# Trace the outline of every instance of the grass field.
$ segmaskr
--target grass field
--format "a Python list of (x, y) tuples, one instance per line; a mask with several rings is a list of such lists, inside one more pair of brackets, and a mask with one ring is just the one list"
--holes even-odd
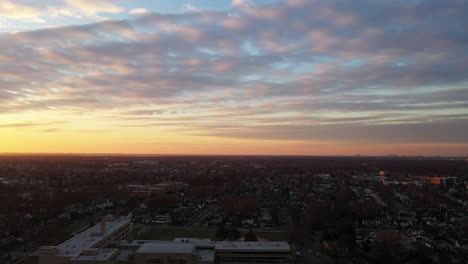
[(178, 238), (185, 237), (206, 238), (213, 239), (215, 234), (216, 230), (212, 229), (190, 229), (171, 227), (147, 227), (138, 234), (136, 238), (146, 240), (172, 240), (175, 238), (180, 237)]
[[(215, 235), (216, 229), (189, 228), (165, 227), (148, 227), (143, 230), (137, 235), (136, 239), (147, 240), (172, 240), (175, 238), (187, 238), (189, 237), (198, 238), (215, 239)], [(277, 232), (259, 231), (255, 233), (260, 240), (273, 241), (288, 241), (288, 232)], [(245, 231), (241, 233), (242, 237), (246, 233)]]
[(133, 234), (136, 235), (144, 228), (141, 226), (135, 225), (133, 228)]
[(288, 241), (289, 238), (289, 234), (286, 232), (256, 232), (258, 238), (261, 239), (268, 241), (272, 241), (276, 242), (283, 241)]

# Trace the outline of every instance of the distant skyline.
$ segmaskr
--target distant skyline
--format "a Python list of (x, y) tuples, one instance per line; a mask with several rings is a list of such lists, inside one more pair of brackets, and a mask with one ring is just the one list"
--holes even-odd
[(1, 0), (0, 8), (0, 153), (66, 153), (284, 155), (416, 155), (466, 156), (468, 151), (468, 8), (465, 1), (411, 0), (379, 1), (264, 0), (260, 1), (234, 0), (151, 1), (147, 0), (79, 0)]

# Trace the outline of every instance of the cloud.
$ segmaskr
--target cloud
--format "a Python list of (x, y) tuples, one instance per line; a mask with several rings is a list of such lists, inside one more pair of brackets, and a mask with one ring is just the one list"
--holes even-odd
[[(76, 26), (65, 26), (13, 33), (0, 34), (0, 113), (10, 114), (30, 111), (66, 113), (88, 113), (118, 122), (135, 121), (124, 125), (138, 127), (171, 125), (176, 121), (202, 134), (246, 138), (268, 138), (281, 140), (346, 139), (339, 131), (351, 131), (348, 140), (371, 138), (398, 140), (395, 135), (401, 135), (404, 142), (464, 142), (465, 138), (458, 134), (468, 114), (468, 55), (466, 51), (468, 44), (466, 7), (455, 1), (442, 5), (435, 1), (355, 1), (351, 4), (340, 1), (307, 1), (291, 0), (262, 5), (236, 0), (229, 11), (202, 11), (171, 14), (150, 13), (140, 8), (131, 10), (131, 19), (104, 21)], [(116, 13), (124, 10), (107, 0), (93, 6), (91, 1), (57, 1), (52, 4), (32, 4), (20, 11), (23, 1), (3, 1), (0, 12), (11, 11), (11, 19), (26, 17), (44, 18), (46, 12), (60, 16), (98, 16), (102, 13)], [(449, 118), (451, 129), (444, 132), (440, 122)], [(417, 139), (424, 129), (430, 130), (428, 138)], [(400, 131), (391, 135), (391, 126)]]
[(55, 128), (52, 128), (48, 129), (38, 130), (39, 132), (50, 133), (57, 132), (61, 130), (56, 128)]
[(24, 19), (28, 21), (32, 20), (37, 19), (37, 17), (41, 15), (42, 11), (38, 8), (27, 5), (20, 2), (12, 1), (3, 1), (1, 2), (0, 3), (0, 13), (2, 17), (6, 17), (14, 19)]
[(143, 8), (136, 8), (131, 10), (130, 9), (129, 14), (134, 15), (143, 15), (151, 13), (152, 12), (147, 9)]
[(202, 135), (237, 138), (275, 140), (323, 141), (340, 142), (371, 143), (468, 143), (468, 135), (464, 132), (468, 127), (468, 119), (464, 119), (464, 123), (456, 121), (440, 121), (433, 123), (396, 124), (388, 125), (365, 125), (367, 126), (341, 124), (331, 125), (284, 125), (245, 127), (242, 126), (219, 129), (212, 132), (201, 132)]
[(241, 6), (246, 4), (248, 2), (245, 0), (232, 0), (231, 5), (234, 6)]
[(37, 124), (33, 123), (10, 123), (6, 124), (0, 124), (0, 128), (5, 128), (20, 127), (37, 126)]
[(79, 17), (98, 17), (99, 13), (111, 13), (116, 14), (122, 12), (124, 9), (117, 6), (110, 1), (104, 0), (105, 1), (83, 0), (78, 1), (70, 0), (64, 0), (64, 9), (58, 9), (57, 13), (61, 15), (65, 15)]
[(30, 122), (12, 123), (4, 123), (0, 124), (0, 128), (12, 128), (31, 127), (44, 126), (57, 124), (61, 124), (66, 123), (63, 121), (51, 121), (47, 122), (41, 122), (43, 123), (35, 122)]
[(189, 12), (196, 12), (201, 11), (200, 9), (190, 4), (186, 4), (188, 3), (184, 4), (184, 10), (185, 10)]
[(0, 16), (4, 19), (20, 22), (25, 22), (46, 23), (46, 20), (50, 21), (59, 17), (88, 18), (97, 20), (101, 18), (100, 14), (105, 13), (117, 14), (125, 10), (124, 9), (114, 4), (113, 1), (105, 0), (100, 1), (86, 0), (75, 1), (73, 0), (48, 0), (40, 1), (18, 0), (2, 0), (0, 3)]

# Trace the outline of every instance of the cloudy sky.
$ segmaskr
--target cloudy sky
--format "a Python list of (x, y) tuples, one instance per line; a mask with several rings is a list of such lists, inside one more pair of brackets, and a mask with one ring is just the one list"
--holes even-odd
[(0, 152), (208, 154), (369, 155), (468, 155), (468, 15), (467, 0), (352, 0), (261, 0), (113, 0), (1, 0), (0, 8)]

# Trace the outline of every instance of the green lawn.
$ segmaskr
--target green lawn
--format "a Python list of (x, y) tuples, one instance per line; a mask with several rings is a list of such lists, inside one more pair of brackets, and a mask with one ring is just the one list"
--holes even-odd
[[(215, 235), (216, 229), (189, 228), (191, 229), (184, 228), (170, 227), (147, 227), (137, 235), (136, 239), (145, 240), (172, 240), (175, 238), (190, 238), (188, 237), (196, 238), (200, 238), (215, 239)], [(289, 237), (287, 232), (274, 232), (263, 231), (259, 232), (256, 232), (258, 238), (262, 240), (273, 241), (288, 241), (288, 237)], [(245, 235), (246, 232), (241, 232), (241, 236)]]
[(137, 235), (137, 239), (148, 240), (172, 240), (175, 238), (182, 238), (186, 237), (203, 238), (213, 239), (215, 234), (216, 230), (212, 229), (188, 229), (172, 227), (147, 227)]
[(136, 225), (133, 227), (133, 234), (137, 235), (143, 228), (142, 226)]
[(260, 239), (266, 240), (269, 241), (275, 241), (281, 242), (279, 241), (287, 242), (289, 238), (289, 234), (286, 232), (256, 232), (257, 237)]

